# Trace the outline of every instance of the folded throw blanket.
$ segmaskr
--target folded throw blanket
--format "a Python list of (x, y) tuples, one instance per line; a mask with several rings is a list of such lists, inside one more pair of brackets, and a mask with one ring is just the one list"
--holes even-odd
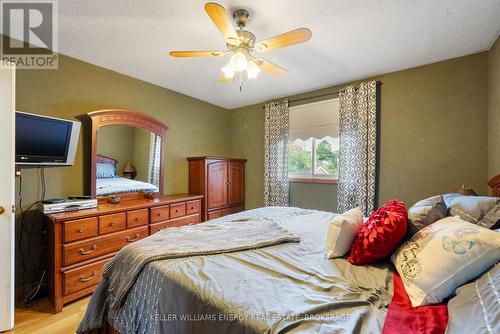
[(296, 235), (289, 232), (274, 222), (254, 220), (246, 221), (232, 221), (216, 223), (205, 223), (196, 225), (164, 229), (149, 237), (136, 242), (123, 248), (104, 268), (103, 276), (109, 283), (109, 292), (112, 296), (111, 309), (117, 310), (126, 298), (128, 292), (147, 263), (154, 261), (201, 255), (207, 255), (240, 251), (265, 247), (287, 242), (297, 242), (301, 239)]

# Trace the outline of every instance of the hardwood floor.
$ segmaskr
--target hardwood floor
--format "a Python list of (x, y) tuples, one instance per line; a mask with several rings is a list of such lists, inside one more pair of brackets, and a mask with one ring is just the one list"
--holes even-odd
[(54, 314), (52, 306), (47, 298), (42, 299), (30, 308), (24, 308), (16, 307), (15, 312), (15, 326), (13, 330), (1, 333), (26, 334), (45, 334), (49, 333), (58, 334), (74, 334), (80, 322), (84, 315), (90, 296), (67, 305), (60, 314)]

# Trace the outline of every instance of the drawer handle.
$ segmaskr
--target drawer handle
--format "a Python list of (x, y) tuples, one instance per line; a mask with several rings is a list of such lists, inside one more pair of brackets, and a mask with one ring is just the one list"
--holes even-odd
[(159, 212), (156, 214), (159, 218), (161, 216), (161, 212)]
[(192, 220), (188, 222), (187, 225), (191, 226), (192, 225), (195, 223), (194, 220)]
[(87, 251), (83, 248), (80, 248), (79, 251), (81, 255), (87, 255), (92, 253), (97, 249), (97, 245), (95, 243), (91, 248), (91, 249)]
[(129, 242), (133, 242), (139, 239), (140, 235), (138, 232), (135, 236), (135, 238), (131, 238), (128, 236), (126, 237), (126, 241)]
[(135, 219), (133, 220), (137, 221), (141, 221), (145, 218), (141, 217), (135, 217)]
[(113, 221), (111, 222), (110, 222), (109, 226), (114, 226), (117, 224), (115, 223), (117, 222)]
[(95, 279), (97, 277), (97, 273), (95, 270), (92, 275), (87, 277), (83, 276), (85, 275), (80, 275), (79, 281), (81, 282), (85, 282)]
[(85, 232), (85, 228), (84, 227), (80, 227), (78, 230), (78, 233), (84, 233)]

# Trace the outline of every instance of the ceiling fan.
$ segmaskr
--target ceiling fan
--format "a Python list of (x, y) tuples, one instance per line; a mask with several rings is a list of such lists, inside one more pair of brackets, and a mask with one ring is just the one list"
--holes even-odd
[(280, 77), (287, 73), (287, 70), (273, 63), (262, 58), (254, 57), (251, 52), (256, 51), (262, 53), (268, 52), (278, 48), (286, 47), (291, 45), (305, 42), (311, 39), (312, 34), (310, 30), (306, 28), (301, 28), (284, 33), (256, 43), (256, 38), (254, 34), (244, 29), (249, 20), (249, 12), (243, 9), (238, 9), (233, 12), (233, 18), (239, 29), (235, 30), (224, 7), (216, 3), (211, 2), (204, 5), (205, 10), (225, 39), (228, 51), (170, 51), (171, 57), (221, 57), (230, 52), (232, 55), (228, 63), (221, 69), (222, 73), (219, 79), (220, 83), (227, 83), (235, 80), (239, 81), (240, 90), (246, 73), (246, 79), (252, 79), (257, 77), (258, 73), (262, 70), (275, 76)]

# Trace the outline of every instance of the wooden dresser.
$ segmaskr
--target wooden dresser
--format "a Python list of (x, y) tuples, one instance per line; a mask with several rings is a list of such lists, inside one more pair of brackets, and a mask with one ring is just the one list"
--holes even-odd
[(204, 156), (206, 157), (192, 157), (188, 158), (189, 164), (189, 191), (190, 193), (203, 195), (202, 207), (203, 221), (221, 217), (225, 215), (243, 211), (245, 208), (245, 159), (214, 157)]
[(201, 223), (201, 195), (180, 194), (161, 196), (153, 200), (149, 199), (137, 199), (125, 200), (118, 204), (101, 204), (94, 209), (47, 215), (48, 224), (49, 258), (48, 278), (50, 294), (50, 298), (56, 313), (61, 312), (63, 305), (81, 297), (91, 294), (101, 278), (104, 265), (123, 247), (133, 242), (141, 239), (164, 228)]

